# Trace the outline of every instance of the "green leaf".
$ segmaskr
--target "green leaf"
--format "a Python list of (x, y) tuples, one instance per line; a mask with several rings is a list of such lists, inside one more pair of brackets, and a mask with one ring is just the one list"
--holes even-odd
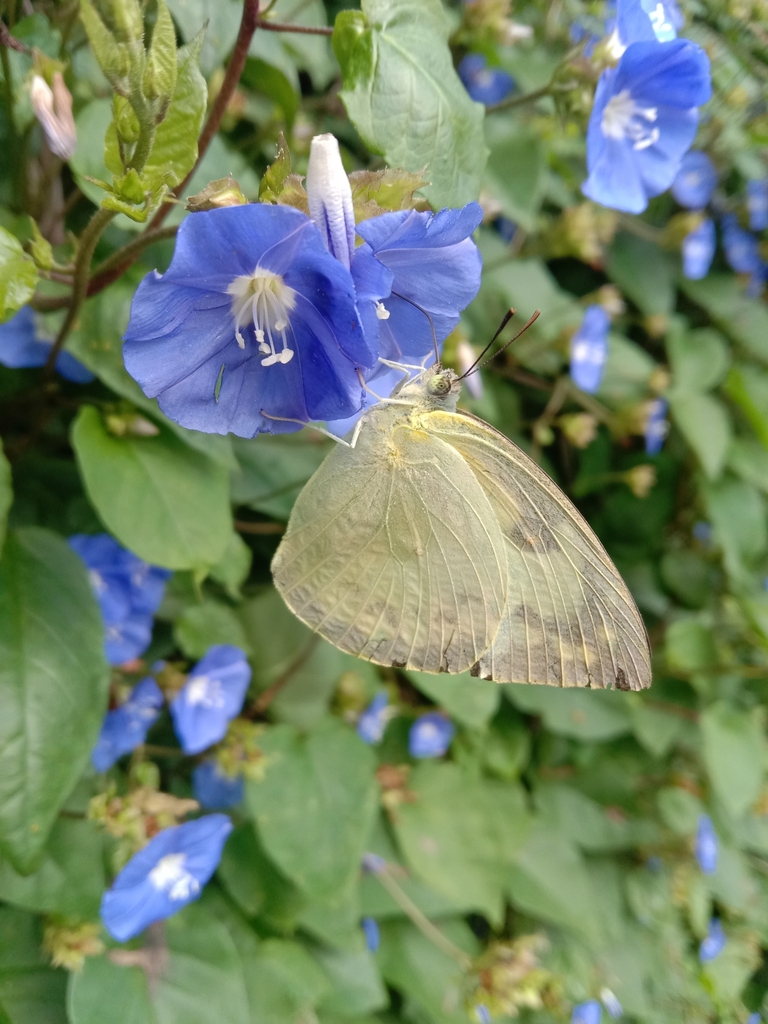
[(486, 182), (490, 193), (500, 204), (503, 214), (528, 231), (535, 231), (537, 218), (543, 197), (546, 162), (545, 148), (540, 134), (520, 126), (510, 134), (508, 130), (504, 138), (495, 142), (492, 146), (486, 171)]
[(741, 478), (768, 494), (768, 450), (756, 439), (749, 437), (734, 438), (730, 446), (727, 458), (728, 468)]
[(280, 132), (278, 138), (278, 147), (276, 157), (268, 166), (261, 180), (259, 190), (259, 198), (260, 202), (277, 203), (285, 183), (291, 172), (291, 158), (289, 149), (283, 133)]
[(232, 0), (218, 0), (212, 3), (208, 0), (168, 0), (168, 6), (180, 30), (181, 37), (188, 42), (195, 38), (201, 29), (205, 28), (204, 41), (200, 57), (200, 66), (203, 74), (207, 77), (220, 66), (231, 51), (237, 36), (242, 12), (242, 5)]
[(710, 328), (705, 328), (691, 331), (670, 330), (665, 341), (673, 375), (673, 386), (676, 393), (687, 393), (709, 390), (721, 383), (728, 370), (731, 358), (729, 347), (720, 333)]
[(201, 659), (210, 646), (216, 644), (232, 644), (250, 653), (250, 647), (242, 626), (233, 609), (223, 603), (211, 600), (207, 600), (200, 604), (188, 606), (174, 624), (174, 639), (185, 655), (192, 659)]
[(738, 818), (757, 799), (763, 779), (765, 750), (759, 714), (738, 710), (721, 701), (710, 706), (702, 712), (700, 721), (703, 741), (704, 761), (714, 790), (731, 813)]
[(129, 88), (128, 78), (131, 61), (129, 47), (124, 43), (119, 42), (106, 26), (89, 0), (80, 0), (80, 15), (95, 56), (105, 76), (116, 91), (125, 94)]
[(328, 993), (330, 986), (326, 977), (303, 946), (293, 942), (276, 939), (268, 939), (260, 944), (257, 954), (248, 965), (252, 1011), (251, 1024), (291, 1024), (304, 1020), (311, 1021), (314, 1016), (312, 1010), (319, 1000)]
[(123, 545), (150, 563), (177, 570), (209, 567), (220, 562), (229, 542), (232, 526), (226, 470), (187, 446), (164, 428), (156, 438), (115, 438), (106, 431), (98, 411), (92, 406), (83, 406), (72, 428), (72, 443), (88, 496), (105, 525)]
[(711, 598), (717, 575), (713, 566), (700, 555), (690, 549), (676, 549), (665, 552), (660, 565), (661, 575), (665, 586), (688, 608), (703, 608)]
[(0, 565), (0, 703), (4, 711), (0, 719), (0, 845), (18, 870), (33, 871), (42, 860), (44, 847), (58, 812), (86, 764), (98, 734), (106, 704), (109, 673), (103, 650), (104, 635), (101, 616), (83, 564), (63, 540), (44, 530), (29, 527), (8, 536)]
[(707, 394), (684, 394), (674, 393), (669, 396), (670, 409), (674, 422), (696, 454), (707, 476), (713, 480), (718, 478), (722, 472), (733, 431), (730, 415), (727, 406), (715, 396)]
[(654, 243), (629, 232), (620, 230), (606, 253), (606, 266), (609, 276), (645, 315), (669, 315), (674, 308), (675, 296), (675, 263), (672, 257)]
[(18, 239), (8, 231), (0, 226), (0, 322), (7, 320), (10, 314), (14, 313), (32, 297), (38, 278), (38, 271), (32, 259), (26, 255)]
[(768, 450), (768, 373), (761, 369), (747, 364), (736, 364), (729, 373), (725, 385), (725, 391), (729, 396), (741, 409), (764, 447)]
[(679, 786), (669, 786), (659, 790), (656, 797), (657, 804), (663, 823), (676, 834), (682, 836), (693, 836), (696, 832), (700, 815), (705, 813), (705, 808), (701, 800), (688, 791)]
[(335, 951), (319, 948), (313, 952), (334, 990), (322, 1000), (319, 1006), (320, 1012), (326, 1013), (334, 1019), (344, 1020), (381, 1009), (388, 1005), (389, 999), (374, 959), (368, 951), (351, 952)]
[(279, 68), (257, 57), (249, 57), (240, 80), (241, 84), (270, 99), (279, 108), (288, 130), (292, 130), (299, 106), (300, 96), (288, 76)]
[(455, 675), (442, 674), (438, 675), (416, 672), (405, 673), (414, 685), (448, 712), (451, 717), (472, 729), (485, 726), (498, 709), (501, 697), (498, 684), (476, 678), (468, 672)]
[(711, 629), (698, 620), (686, 618), (672, 622), (667, 629), (665, 639), (665, 655), (669, 667), (687, 672), (694, 672), (708, 669), (717, 665), (718, 661), (717, 651)]
[(157, 15), (147, 56), (147, 64), (144, 77), (144, 94), (149, 98), (170, 101), (173, 96), (177, 81), (177, 63), (175, 30), (168, 8), (163, 0), (157, 0)]
[(502, 693), (520, 710), (541, 716), (547, 728), (556, 733), (589, 741), (606, 741), (631, 730), (627, 701), (621, 693), (613, 693), (572, 689), (560, 690), (542, 686), (513, 684), (502, 687)]
[(572, 787), (558, 784), (545, 784), (537, 789), (536, 799), (542, 822), (548, 824), (566, 839), (573, 842), (585, 852), (596, 853), (630, 849), (642, 843), (650, 844), (658, 840), (657, 829), (647, 821), (618, 820), (607, 813), (606, 808)]
[(470, 99), (455, 71), (447, 42), (449, 27), (439, 0), (423, 0), (416, 6), (408, 0), (363, 0), (362, 11), (343, 11), (337, 16), (333, 39), (334, 50), (343, 72), (343, 90), (340, 94), (352, 122), (370, 149), (383, 155), (389, 165), (415, 171), (425, 168), (432, 184), (422, 190), (434, 207), (459, 206), (477, 198), (487, 153), (483, 135), (483, 107)]
[(744, 481), (727, 478), (717, 483), (706, 486), (703, 491), (709, 518), (714, 528), (715, 539), (722, 548), (725, 567), (736, 583), (740, 582), (745, 570), (749, 568), (755, 559), (763, 553), (768, 545), (768, 526), (764, 499), (755, 487)]
[(248, 783), (247, 802), (256, 823), (264, 848), (283, 873), (314, 898), (329, 899), (347, 887), (357, 874), (376, 810), (376, 791), (373, 754), (351, 729), (334, 720), (328, 720), (304, 737), (288, 726), (275, 727), (264, 736), (261, 746), (269, 762), (264, 781)]
[(246, 581), (250, 572), (252, 560), (251, 550), (239, 534), (233, 531), (223, 556), (219, 563), (211, 568), (210, 575), (213, 580), (222, 585), (233, 600), (241, 598), (240, 589), (241, 585)]
[(261, 846), (251, 823), (245, 822), (235, 828), (225, 847), (217, 873), (228, 893), (243, 912), (250, 917), (258, 916), (272, 928), (281, 931), (294, 930), (300, 912), (307, 900), (277, 869), (267, 856)]
[(597, 394), (600, 398), (612, 404), (622, 404), (638, 401), (647, 395), (648, 381), (656, 367), (656, 363), (641, 346), (615, 331), (611, 331), (609, 338), (609, 348), (604, 375)]
[(65, 1003), (67, 976), (65, 970), (50, 970), (42, 950), (42, 929), (40, 920), (18, 910), (4, 907), (0, 909), (0, 1021), (4, 1024), (68, 1024)]
[(328, 453), (331, 445), (312, 436), (312, 431), (304, 431), (299, 434), (267, 435), (251, 440), (233, 438), (233, 446), (240, 470), (232, 474), (231, 486), (233, 503), (247, 505), (256, 510), (279, 519), (287, 520), (296, 497)]
[(405, 171), (398, 168), (387, 168), (380, 170), (360, 170), (351, 172), (349, 176), (356, 221), (360, 221), (384, 212), (412, 208), (414, 204), (414, 192), (428, 184), (422, 173)]
[(748, 352), (763, 363), (768, 365), (768, 310), (762, 302), (746, 297), (742, 282), (732, 273), (709, 274), (705, 279), (696, 281), (685, 279), (679, 279), (678, 285), (688, 297), (708, 312), (716, 326), (726, 335), (738, 343)]
[[(296, 33), (278, 33), (267, 31), (257, 31), (250, 42), (249, 55), (261, 59), (281, 71), (291, 83), (297, 94), (302, 94), (299, 71), (305, 71), (309, 75), (316, 90), (321, 93), (331, 82), (339, 77), (339, 70), (333, 55), (330, 39), (324, 35)], [(300, 7), (291, 0), (277, 0), (270, 8), (269, 18), (307, 28), (328, 28), (328, 16), (323, 0), (305, 0)]]
[(0, 439), (0, 554), (5, 540), (8, 514), (13, 501), (13, 493), (11, 469), (9, 462), (3, 452), (2, 443), (2, 439)]
[(140, 967), (119, 966), (111, 961), (108, 956), (87, 957), (82, 972), (70, 972), (67, 999), (68, 1016), (70, 1024), (104, 1024), (105, 1007), (109, 1007), (110, 1024), (155, 1024), (156, 1019), (149, 995), (146, 974)]
[(399, 807), (394, 825), (398, 840), (408, 863), (421, 879), (448, 897), (458, 893), (497, 925), (502, 922), (504, 882), (509, 868), (528, 831), (529, 820), (521, 789), (508, 784), (470, 779), (456, 764), (421, 763), (411, 774), (408, 785), (417, 798)]

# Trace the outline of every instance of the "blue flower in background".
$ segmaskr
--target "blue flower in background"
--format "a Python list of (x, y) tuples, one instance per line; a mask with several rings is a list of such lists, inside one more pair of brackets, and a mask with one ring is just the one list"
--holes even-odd
[(361, 925), (365, 936), (366, 948), (369, 952), (374, 953), (378, 951), (380, 943), (380, 935), (377, 921), (371, 917), (364, 917), (361, 921)]
[(678, 30), (683, 27), (683, 18), (676, 0), (618, 0), (616, 18), (616, 28), (618, 46), (614, 48), (619, 54), (632, 43), (655, 41), (665, 43), (676, 39)]
[(613, 992), (613, 991), (606, 987), (600, 990), (600, 998), (607, 1011), (612, 1019), (619, 1019), (623, 1014), (623, 1008), (619, 1000)]
[(571, 1024), (600, 1024), (602, 1013), (600, 1004), (598, 1000), (589, 1000), (575, 1006), (572, 1013)]
[(691, 41), (680, 39), (663, 45), (653, 42), (635, 42), (626, 49), (617, 67), (605, 70), (599, 80), (587, 135), (587, 164), (589, 175), (582, 187), (584, 194), (603, 205), (632, 213), (640, 213), (646, 208), (649, 198), (665, 191), (672, 183), (684, 154), (693, 142), (698, 124), (698, 107), (711, 97), (710, 63), (704, 51)]
[(100, 772), (106, 771), (122, 756), (144, 743), (148, 730), (158, 717), (163, 704), (163, 695), (154, 679), (147, 676), (136, 685), (127, 701), (122, 705), (106, 714), (98, 740), (91, 756), (92, 765)]
[(722, 222), (722, 235), (723, 247), (727, 262), (736, 273), (754, 274), (762, 269), (762, 260), (757, 238), (741, 227), (734, 215), (730, 214), (723, 217)]
[(453, 723), (442, 714), (435, 712), (430, 712), (418, 717), (409, 730), (409, 752), (413, 758), (434, 758), (443, 756), (448, 749), (456, 731)]
[(233, 806), (242, 802), (245, 791), (244, 781), (242, 775), (233, 778), (223, 772), (215, 759), (210, 759), (202, 762), (193, 769), (192, 776), (193, 792), (196, 800), (205, 808), (224, 808)]
[(694, 537), (705, 547), (711, 545), (713, 532), (712, 526), (709, 522), (703, 521), (697, 521), (694, 525), (692, 532)]
[(105, 626), (105, 648), (109, 664), (118, 665), (142, 655), (151, 641), (153, 616), (162, 601), (166, 584), (171, 575), (169, 570), (150, 565), (122, 546), (108, 534), (78, 534), (70, 537), (68, 543), (86, 565), (91, 584), (100, 606)]
[(727, 941), (721, 922), (716, 918), (712, 918), (709, 925), (708, 934), (701, 943), (699, 949), (699, 958), (702, 963), (705, 963), (715, 959), (721, 954), (726, 945)]
[(357, 733), (364, 742), (373, 745), (379, 743), (383, 737), (387, 722), (388, 698), (387, 693), (383, 692), (375, 697), (368, 706), (360, 715), (357, 724)]
[(569, 28), (569, 39), (575, 45), (583, 42), (584, 44), (582, 51), (585, 57), (590, 58), (593, 54), (597, 43), (600, 42), (603, 33), (597, 34), (589, 25), (579, 21), (573, 21)]
[(101, 904), (101, 918), (110, 935), (119, 942), (124, 942), (134, 937), (155, 921), (170, 917), (187, 904), (197, 899), (219, 863), (225, 842), (233, 827), (229, 818), (222, 814), (211, 814), (190, 822), (164, 829), (153, 838), (146, 847), (133, 856), (104, 895)]
[(762, 231), (768, 228), (768, 179), (758, 179), (747, 182), (747, 205), (750, 227), (753, 231)]
[(475, 1008), (475, 1016), (479, 1024), (491, 1024), (492, 1018), (488, 1007), (484, 1004), (478, 1004)]
[(466, 55), (459, 64), (457, 70), (459, 76), (469, 95), (474, 101), (488, 106), (501, 102), (514, 88), (514, 80), (507, 72), (499, 68), (489, 67), (487, 59), (483, 54), (472, 53)]
[[(0, 364), (12, 369), (21, 368), (35, 368), (44, 366), (47, 361), (53, 342), (39, 337), (33, 310), (28, 306), (24, 306), (8, 321), (0, 326)], [(71, 382), (85, 384), (94, 380), (94, 374), (67, 351), (61, 350), (56, 359), (55, 368), (59, 375)]]
[(708, 155), (702, 151), (690, 150), (683, 158), (679, 169), (671, 187), (672, 194), (679, 204), (691, 209), (703, 209), (709, 202), (717, 182), (717, 174), (714, 165)]
[(694, 849), (696, 859), (701, 869), (704, 874), (713, 874), (717, 868), (719, 849), (718, 838), (711, 819), (707, 814), (701, 814), (698, 819), (697, 830)]
[(710, 218), (705, 218), (699, 226), (685, 236), (682, 245), (683, 272), (685, 277), (692, 280), (698, 280), (704, 278), (708, 274), (716, 249), (716, 237), (714, 221)]
[(245, 437), (297, 429), (297, 425), (267, 418), (271, 416), (307, 420), (337, 419), (360, 409), (363, 391), (356, 371), (373, 366), (377, 353), (365, 339), (355, 303), (355, 288), (349, 270), (329, 252), (317, 227), (301, 211), (285, 206), (252, 204), (191, 214), (181, 223), (171, 264), (166, 274), (150, 273), (141, 283), (134, 298), (123, 350), (126, 368), (169, 417), (187, 427), (213, 433), (233, 433)]
[(241, 710), (251, 676), (251, 669), (242, 650), (234, 645), (213, 645), (191, 671), (185, 684), (170, 704), (170, 708), (176, 733), (186, 754), (197, 754), (223, 739), (229, 723)]
[(646, 455), (655, 456), (659, 454), (668, 431), (668, 425), (666, 417), (668, 403), (663, 398), (656, 398), (650, 405), (644, 433)]
[(365, 853), (362, 858), (361, 863), (363, 871), (368, 873), (377, 874), (385, 870), (386, 866), (386, 860), (378, 855), (371, 853)]
[(514, 221), (509, 218), (501, 215), (494, 220), (492, 226), (507, 245), (512, 243), (518, 230), (518, 226)]
[(747, 1019), (746, 1024), (760, 1024), (762, 1019), (759, 1012), (753, 1012)]
[(581, 324), (570, 340), (570, 375), (576, 385), (584, 391), (592, 393), (597, 391), (602, 379), (608, 352), (608, 335), (610, 327), (610, 318), (601, 305), (593, 304), (586, 308)]

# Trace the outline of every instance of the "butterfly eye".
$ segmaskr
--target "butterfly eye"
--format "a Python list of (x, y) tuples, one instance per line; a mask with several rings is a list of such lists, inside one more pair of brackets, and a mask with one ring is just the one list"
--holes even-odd
[(428, 391), (431, 395), (438, 396), (442, 396), (447, 394), (451, 391), (452, 383), (452, 378), (449, 372), (436, 373), (429, 381), (428, 386)]

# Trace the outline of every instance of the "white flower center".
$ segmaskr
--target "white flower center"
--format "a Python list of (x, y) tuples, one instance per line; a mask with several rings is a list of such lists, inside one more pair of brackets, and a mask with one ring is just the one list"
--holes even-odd
[(649, 17), (655, 34), (658, 41), (663, 42), (671, 41), (676, 38), (676, 33), (674, 27), (668, 22), (666, 12), (662, 3), (659, 2), (653, 11), (649, 12)]
[[(234, 279), (227, 289), (232, 298), (232, 310), (235, 321), (237, 343), (242, 350), (246, 347), (241, 328), (252, 321), (259, 352), (265, 357), (261, 361), (262, 365), (269, 366), (277, 363), (286, 364), (293, 358), (294, 352), (288, 345), (286, 331), (290, 326), (290, 313), (296, 305), (295, 291), (284, 283), (282, 276), (258, 266), (251, 275), (243, 275)], [(277, 352), (274, 341), (278, 335), (282, 342), (282, 348)]]
[(604, 360), (604, 354), (601, 347), (594, 344), (587, 340), (581, 339), (574, 342), (572, 359), (576, 362), (582, 364), (591, 363), (589, 364), (601, 365)]
[(186, 855), (182, 853), (165, 855), (149, 873), (149, 880), (156, 890), (168, 893), (170, 900), (188, 900), (199, 892), (201, 887), (199, 882), (185, 867)]
[(189, 705), (194, 706), (200, 705), (204, 707), (215, 708), (223, 707), (224, 703), (221, 691), (221, 684), (219, 680), (212, 680), (205, 676), (201, 676), (191, 680), (186, 686), (186, 700)]
[(88, 573), (89, 579), (93, 590), (97, 593), (101, 593), (106, 587), (104, 580), (98, 571), (91, 569)]
[(617, 140), (630, 139), (635, 150), (643, 150), (655, 144), (659, 138), (659, 127), (648, 127), (657, 120), (658, 112), (657, 108), (642, 108), (635, 101), (626, 88), (611, 98), (604, 109), (601, 125), (604, 136)]

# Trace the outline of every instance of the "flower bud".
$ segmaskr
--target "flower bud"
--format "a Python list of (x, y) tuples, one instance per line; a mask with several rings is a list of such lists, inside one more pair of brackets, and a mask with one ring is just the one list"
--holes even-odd
[(187, 210), (192, 213), (225, 207), (242, 205), (246, 204), (247, 200), (238, 183), (230, 173), (227, 177), (210, 182), (204, 189), (194, 195), (187, 198)]
[(577, 413), (562, 415), (557, 422), (570, 443), (578, 448), (586, 448), (596, 437), (598, 424), (595, 417), (587, 413)]
[(328, 249), (345, 267), (349, 268), (355, 245), (355, 223), (351, 187), (342, 163), (337, 140), (332, 134), (323, 134), (312, 139), (306, 179), (306, 188), (311, 219), (319, 229)]
[(36, 117), (42, 128), (49, 148), (56, 156), (65, 161), (71, 158), (75, 150), (77, 142), (75, 123), (72, 113), (72, 98), (60, 72), (56, 71), (53, 75), (53, 89), (49, 87), (44, 78), (39, 75), (34, 75), (30, 89), (30, 101)]
[(104, 946), (99, 937), (100, 927), (99, 923), (74, 923), (59, 919), (53, 919), (46, 924), (43, 937), (43, 948), (50, 956), (53, 967), (63, 967), (68, 970), (78, 973), (82, 970), (86, 956), (99, 956), (104, 950)]
[(626, 473), (624, 477), (625, 481), (634, 495), (639, 498), (646, 498), (656, 482), (656, 472), (655, 467), (646, 464), (637, 466)]

